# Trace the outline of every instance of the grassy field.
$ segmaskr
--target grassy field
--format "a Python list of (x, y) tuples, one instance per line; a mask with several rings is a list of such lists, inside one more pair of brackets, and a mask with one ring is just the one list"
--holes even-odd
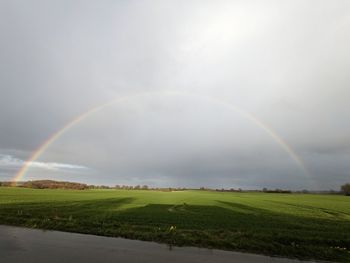
[(196, 191), (166, 192), (115, 190), (86, 190), (82, 191), (66, 190), (41, 190), (0, 187), (0, 224), (6, 224), (111, 236), (116, 236), (167, 243), (173, 245), (187, 245), (241, 251), (300, 258), (350, 262), (350, 197), (331, 195), (274, 194), (258, 193), (239, 193)]

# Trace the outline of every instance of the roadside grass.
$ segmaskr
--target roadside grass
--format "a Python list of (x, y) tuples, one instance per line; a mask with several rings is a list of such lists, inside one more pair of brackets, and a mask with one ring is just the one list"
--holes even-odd
[(170, 245), (185, 246), (195, 246), (248, 252), (302, 259), (311, 259), (350, 262), (350, 198), (345, 196), (321, 195), (246, 193), (226, 193), (203, 191), (166, 192), (146, 191), (100, 190), (75, 191), (71, 190), (41, 190), (0, 187), (0, 223), (45, 229), (51, 229), (108, 236), (115, 236), (166, 243)]

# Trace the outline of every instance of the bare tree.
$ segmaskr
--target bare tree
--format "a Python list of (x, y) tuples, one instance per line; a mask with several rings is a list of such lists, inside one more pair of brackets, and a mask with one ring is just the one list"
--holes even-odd
[(348, 183), (341, 186), (341, 191), (346, 195), (350, 196), (350, 183)]

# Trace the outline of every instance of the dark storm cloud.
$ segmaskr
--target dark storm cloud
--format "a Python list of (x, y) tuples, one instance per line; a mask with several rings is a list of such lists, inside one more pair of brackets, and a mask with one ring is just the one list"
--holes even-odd
[[(28, 178), (60, 178), (97, 183), (131, 183), (135, 184), (246, 187), (323, 188), (335, 188), (349, 180), (350, 124), (349, 120), (350, 76), (348, 72), (350, 65), (350, 3), (345, 1), (221, 1), (216, 3), (208, 1), (0, 1), (0, 154), (23, 160), (52, 134), (70, 120), (94, 106), (116, 97), (167, 90), (204, 95), (237, 106), (254, 114), (286, 141), (304, 161), (310, 175), (306, 175), (272, 137), (250, 121), (219, 103), (181, 96), (171, 98), (161, 95), (150, 95), (144, 98), (133, 98), (91, 116), (68, 131), (43, 154), (38, 162), (75, 164), (93, 168), (86, 174), (45, 173), (32, 168), (28, 173)], [(0, 178), (9, 178), (8, 169), (0, 168)]]

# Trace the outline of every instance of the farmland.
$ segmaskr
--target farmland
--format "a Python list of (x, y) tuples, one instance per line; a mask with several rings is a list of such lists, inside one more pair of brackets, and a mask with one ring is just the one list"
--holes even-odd
[(350, 258), (350, 197), (335, 195), (258, 193), (238, 193), (207, 191), (179, 191), (171, 192), (131, 190), (74, 190), (30, 189), (11, 187), (0, 187), (0, 224), (24, 226), (34, 228), (49, 229), (109, 236), (115, 236), (159, 242), (179, 246), (195, 246), (282, 256), (293, 258), (326, 260), (344, 262), (348, 262)]

